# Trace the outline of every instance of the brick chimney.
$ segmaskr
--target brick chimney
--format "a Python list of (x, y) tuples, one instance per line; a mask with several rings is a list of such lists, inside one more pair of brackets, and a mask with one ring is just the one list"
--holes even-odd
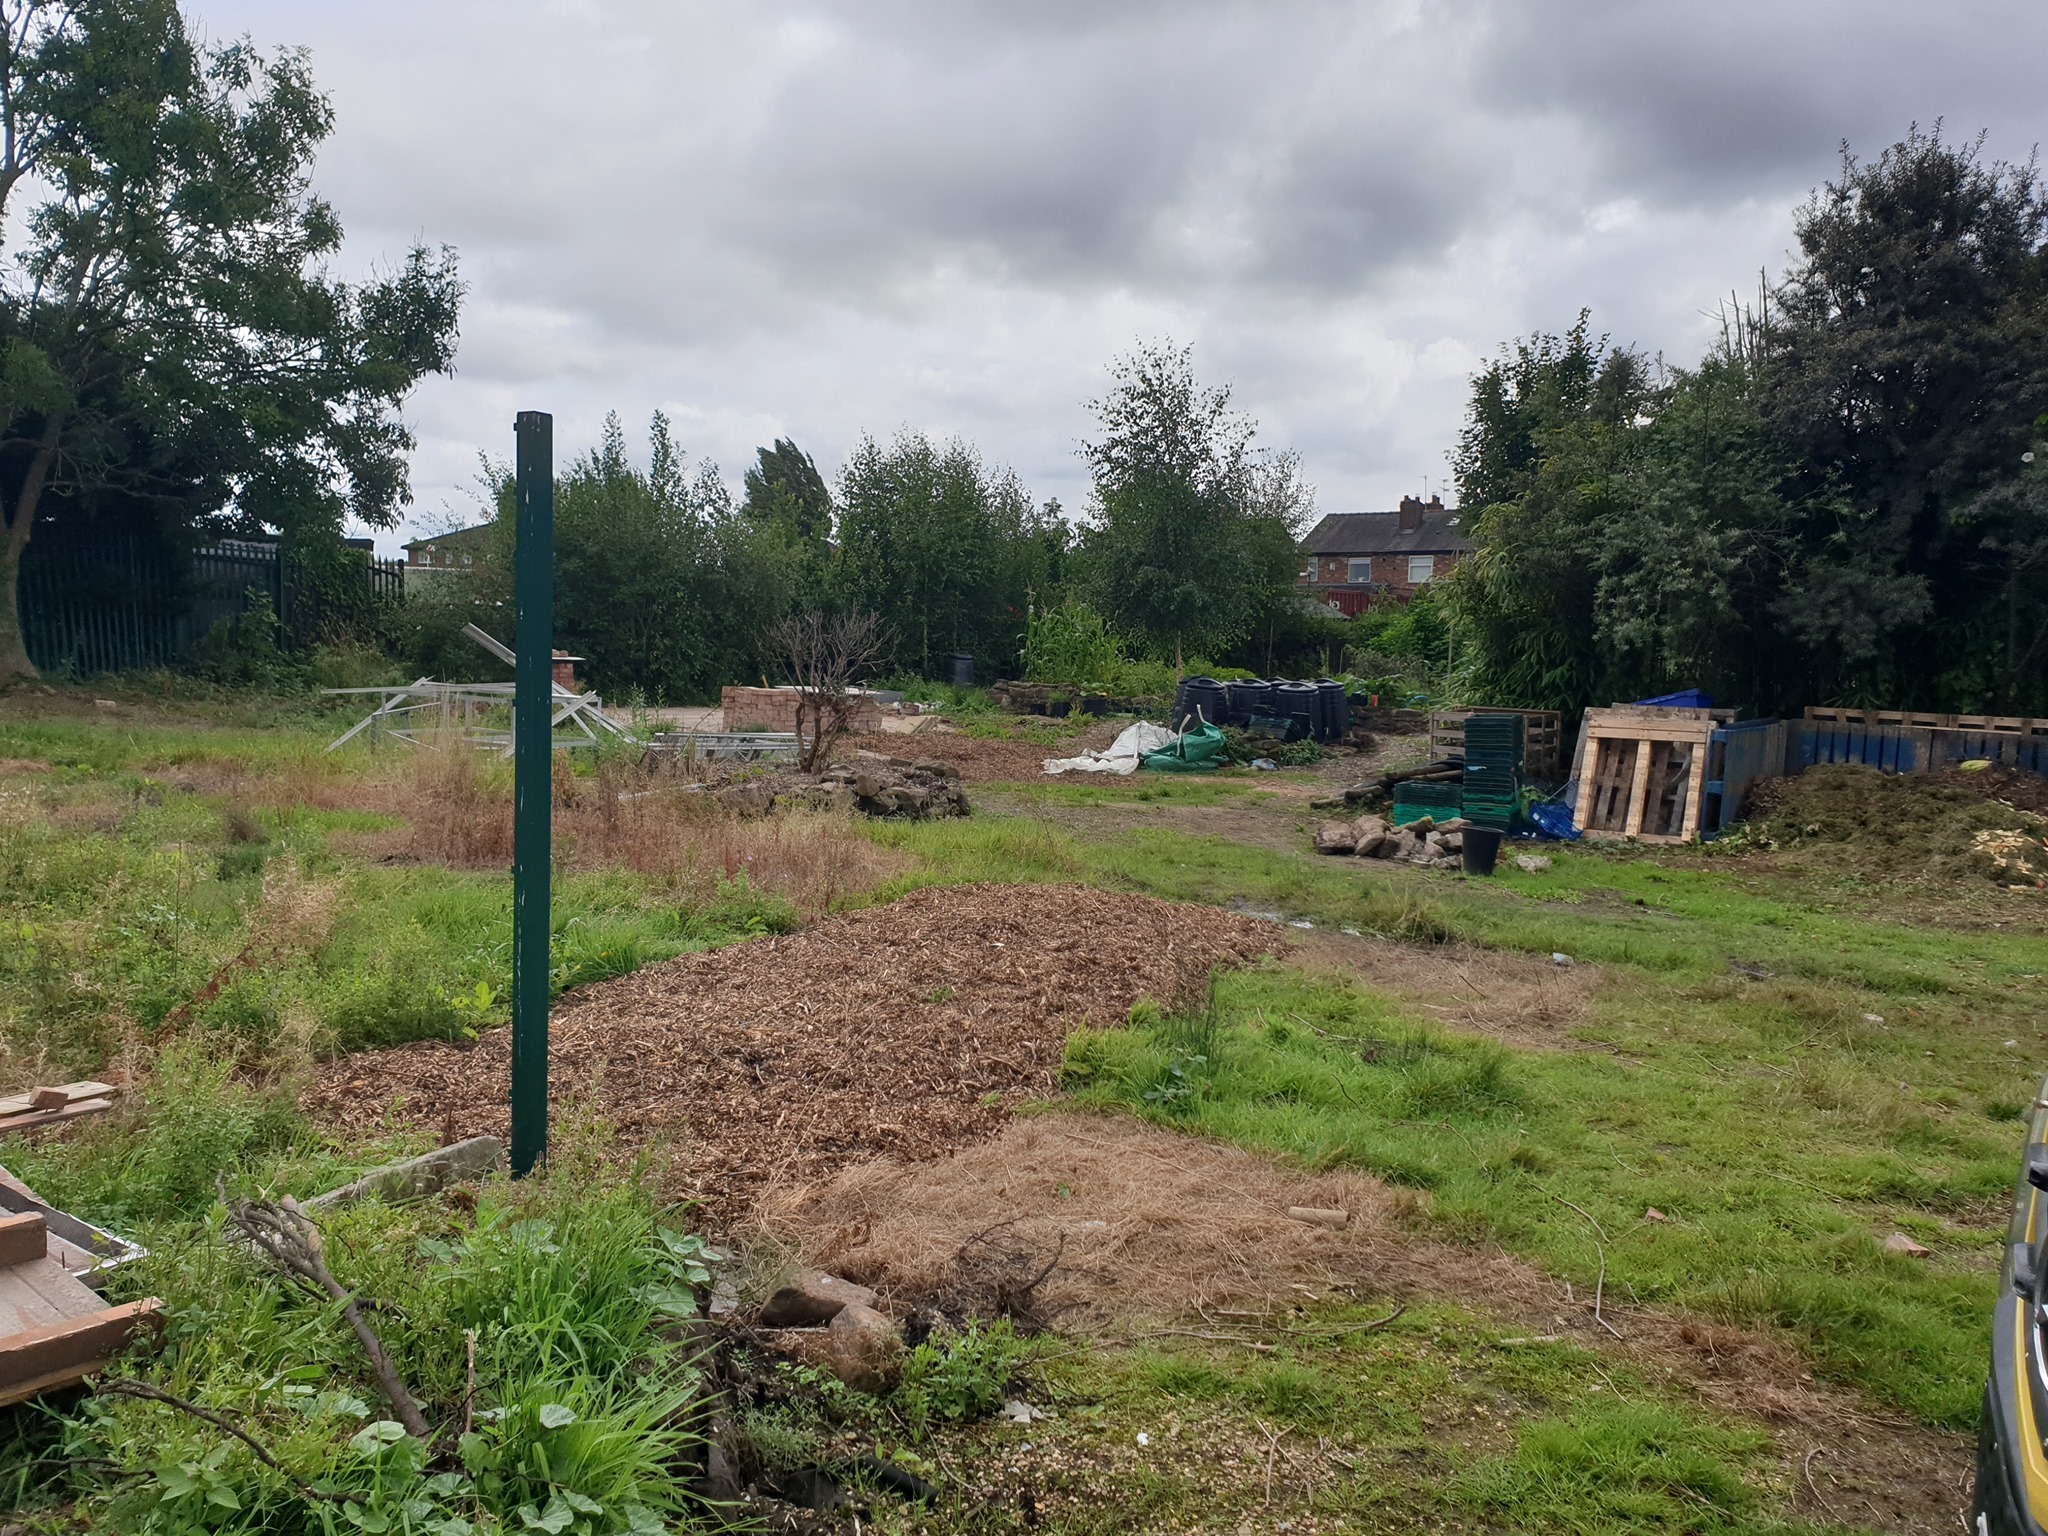
[(1417, 497), (1403, 496), (1398, 511), (1398, 528), (1403, 531), (1415, 531), (1420, 529), (1425, 513), (1442, 514), (1444, 510), (1440, 495), (1433, 495), (1427, 503)]
[(572, 693), (581, 693), (583, 689), (575, 670), (576, 664), (585, 659), (555, 648), (552, 653), (552, 681)]

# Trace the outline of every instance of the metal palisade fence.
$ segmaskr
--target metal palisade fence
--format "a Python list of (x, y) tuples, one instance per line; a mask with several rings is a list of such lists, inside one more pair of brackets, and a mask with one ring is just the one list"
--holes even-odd
[[(142, 538), (115, 538), (90, 543), (30, 545), (23, 557), (19, 593), (25, 644), (32, 662), (44, 673), (88, 674), (166, 666), (175, 662), (220, 621), (244, 614), (258, 599), (297, 633), (316, 629), (318, 614), (303, 611), (318, 600), (296, 590), (277, 540), (221, 539), (185, 557)], [(375, 558), (364, 551), (366, 596), (375, 602), (397, 601), (403, 590), (403, 563)]]

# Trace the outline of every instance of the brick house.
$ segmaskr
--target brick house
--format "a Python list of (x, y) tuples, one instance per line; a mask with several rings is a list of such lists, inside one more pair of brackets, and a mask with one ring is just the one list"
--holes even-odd
[(411, 582), (436, 580), (446, 576), (473, 575), (475, 567), (483, 561), (489, 548), (494, 525), (487, 523), (438, 535), (411, 540), (404, 544), (406, 581)]
[(1459, 511), (1445, 508), (1439, 495), (1427, 500), (1403, 496), (1397, 512), (1326, 515), (1304, 539), (1305, 563), (1296, 583), (1308, 595), (1332, 605), (1346, 616), (1354, 616), (1381, 595), (1406, 600), (1420, 587), (1447, 574), (1472, 546), (1459, 532)]

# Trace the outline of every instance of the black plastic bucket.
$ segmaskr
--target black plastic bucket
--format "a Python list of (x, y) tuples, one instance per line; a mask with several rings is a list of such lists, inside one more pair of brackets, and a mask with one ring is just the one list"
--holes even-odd
[(1499, 829), (1467, 826), (1462, 833), (1462, 865), (1465, 873), (1478, 876), (1491, 876), (1495, 871), (1498, 856), (1504, 834)]

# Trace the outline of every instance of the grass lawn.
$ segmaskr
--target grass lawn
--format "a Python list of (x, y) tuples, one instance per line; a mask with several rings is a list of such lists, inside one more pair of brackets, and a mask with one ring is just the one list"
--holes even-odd
[[(1051, 781), (1004, 791), (1005, 812), (942, 823), (728, 825), (670, 809), (621, 831), (578, 790), (603, 764), (559, 779), (553, 975), (557, 991), (925, 886), (982, 880), (1082, 882), (1275, 916), (1315, 941), (1279, 960), (1216, 978), (1206, 1009), (1080, 1032), (1068, 1044), (1065, 1081), (1075, 1099), (1317, 1168), (1360, 1168), (1400, 1191), (1416, 1239), (1513, 1259), (1620, 1319), (1694, 1317), (1788, 1347), (1819, 1385), (1950, 1456), (1975, 1418), (2009, 1182), (2045, 1046), (2036, 991), (2048, 961), (2038, 896), (1863, 876), (1852, 863), (1804, 864), (1766, 852), (1548, 849), (1550, 868), (1477, 881), (1205, 834), (1191, 817), (1294, 814), (1291, 799), (1257, 777)], [(529, 1382), (475, 1465), (409, 1515), (386, 1451), (309, 1421), (286, 1385), (338, 1392), (332, 1331), (315, 1338), (284, 1288), (220, 1270), (215, 1182), (312, 1194), (400, 1147), (333, 1145), (297, 1118), (291, 1087), (313, 1056), (416, 1038), (455, 1038), (503, 1019), (510, 884), (488, 835), (505, 785), (490, 769), (426, 783), (388, 757), (322, 751), (339, 727), (307, 708), (260, 727), (254, 705), (94, 707), (87, 696), (0, 714), (0, 1084), (135, 1069), (147, 1106), (67, 1142), (0, 1152), (48, 1195), (140, 1236), (157, 1254), (128, 1278), (185, 1308), (164, 1356), (133, 1368), (205, 1402), (236, 1403), (393, 1524), (438, 1535), (552, 1519), (543, 1434), (517, 1416), (553, 1403), (627, 1439), (689, 1383), (639, 1291), (674, 1283), (680, 1212), (660, 1212), (586, 1164), (491, 1218), (544, 1244), (587, 1208), (609, 1243), (587, 1305), (618, 1310), (616, 1347), (595, 1366), (564, 1357)], [(1400, 1318), (1368, 1276), (1352, 1294), (1317, 1297), (1260, 1348), (1184, 1335), (1038, 1343), (1011, 1385), (1059, 1416), (1021, 1431), (946, 1408), (883, 1406), (859, 1422), (902, 1464), (983, 1488), (984, 1502), (942, 1517), (876, 1507), (885, 1529), (1235, 1529), (1763, 1531), (1864, 1520), (1807, 1499), (1770, 1423), (1704, 1402), (1640, 1355), (1543, 1337), (1468, 1295), (1410, 1298)], [(162, 1408), (131, 1401), (62, 1422), (18, 1412), (0, 1449), (0, 1483), (61, 1526), (70, 1500), (108, 1529), (273, 1529), (290, 1499), (245, 1455), (205, 1468), (218, 1437)], [(444, 1398), (460, 1366), (444, 1335), (489, 1300), (442, 1284), (490, 1258), (418, 1211), (354, 1217), (339, 1241), (374, 1264), (376, 1286), (425, 1298), (398, 1347)], [(1584, 1006), (1539, 1028), (1459, 993), (1460, 955), (1574, 978)], [(687, 1518), (650, 1469), (593, 1431), (591, 1457), (615, 1456), (616, 1514), (568, 1511), (557, 1532)], [(498, 1306), (508, 1328), (552, 1329), (564, 1279)], [(1084, 830), (1055, 812), (1170, 807), (1173, 823)], [(770, 1406), (762, 1436), (828, 1436), (801, 1408)], [(955, 1381), (932, 1356), (931, 1403), (989, 1405)], [(1392, 985), (1408, 956), (1450, 989)], [(108, 1484), (65, 1459), (99, 1455), (123, 1470)], [(1933, 1250), (1923, 1259), (1883, 1251), (1894, 1232)]]

